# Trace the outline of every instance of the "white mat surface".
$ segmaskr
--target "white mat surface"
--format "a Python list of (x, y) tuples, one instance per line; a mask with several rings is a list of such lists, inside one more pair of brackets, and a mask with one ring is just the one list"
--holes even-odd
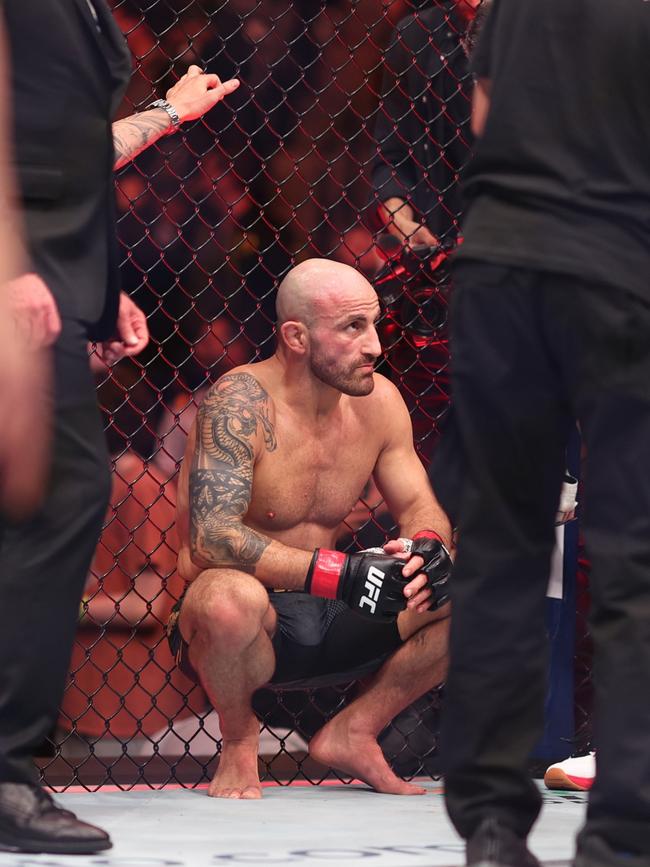
[[(336, 863), (337, 867), (428, 867), (453, 867), (464, 863), (463, 846), (446, 818), (440, 786), (430, 783), (431, 793), (421, 797), (380, 796), (360, 786), (323, 786), (265, 787), (263, 800), (243, 802), (209, 799), (204, 790), (169, 789), (161, 791), (70, 793), (56, 796), (59, 803), (111, 832), (115, 848), (99, 856), (25, 856), (0, 853), (0, 867), (101, 867), (217, 867), (221, 865), (299, 865), (303, 867)], [(538, 857), (556, 867), (570, 860), (573, 852), (573, 836), (583, 820), (585, 797), (579, 793), (545, 793), (545, 808), (531, 838), (531, 847)]]

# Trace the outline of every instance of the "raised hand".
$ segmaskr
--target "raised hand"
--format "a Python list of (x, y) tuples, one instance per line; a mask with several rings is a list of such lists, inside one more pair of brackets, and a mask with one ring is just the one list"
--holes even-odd
[(240, 83), (238, 79), (232, 79), (222, 82), (218, 75), (204, 72), (196, 65), (192, 65), (182, 77), (167, 91), (165, 99), (176, 109), (181, 123), (200, 118), (226, 96), (238, 88)]

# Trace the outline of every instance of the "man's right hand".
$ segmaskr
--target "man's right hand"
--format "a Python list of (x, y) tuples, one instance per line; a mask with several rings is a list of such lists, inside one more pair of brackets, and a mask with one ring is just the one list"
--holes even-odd
[(3, 289), (7, 302), (9, 315), (13, 316), (16, 326), (28, 349), (35, 350), (51, 346), (61, 333), (61, 321), (54, 297), (43, 280), (36, 273), (27, 273), (8, 282)]
[(39, 505), (44, 493), (48, 469), (51, 426), (51, 359), (47, 349), (58, 338), (62, 326), (55, 300), (45, 282), (36, 273), (27, 273), (5, 283), (0, 289), (2, 293), (2, 326), (0, 330), (0, 511), (16, 520), (24, 519)]
[(387, 226), (388, 231), (402, 240), (403, 243), (410, 247), (423, 246), (437, 246), (438, 240), (426, 226), (405, 217), (399, 217), (395, 215), (392, 223)]
[(400, 198), (391, 198), (382, 203), (379, 210), (380, 217), (384, 223), (386, 231), (400, 240), (402, 244), (409, 247), (424, 246), (437, 246), (439, 242), (436, 236), (423, 224), (413, 219), (414, 211), (410, 204)]
[(377, 621), (394, 621), (399, 612), (406, 608), (407, 602), (404, 592), (409, 580), (401, 574), (405, 562), (403, 558), (370, 552), (347, 554), (334, 550), (316, 549), (309, 568), (304, 590), (312, 595), (343, 601), (359, 614)]
[(49, 462), (49, 453), (51, 401), (51, 367), (49, 354), (45, 349), (29, 349), (8, 313), (6, 300), (3, 296), (0, 302), (0, 512), (16, 520), (25, 519), (37, 508), (44, 494)]
[(199, 66), (191, 65), (186, 72), (166, 93), (166, 100), (171, 103), (178, 113), (181, 123), (192, 120), (199, 119), (225, 97), (238, 88), (240, 83), (238, 79), (231, 79), (224, 82), (215, 74), (205, 73)]

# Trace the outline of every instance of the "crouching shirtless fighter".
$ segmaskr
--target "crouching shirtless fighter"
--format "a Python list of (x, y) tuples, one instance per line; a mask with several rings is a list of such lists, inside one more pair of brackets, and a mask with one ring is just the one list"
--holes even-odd
[[(450, 528), (414, 450), (409, 414), (396, 387), (372, 370), (381, 349), (374, 324), (380, 312), (376, 293), (363, 276), (347, 265), (313, 258), (295, 267), (282, 282), (277, 296), (278, 346), (273, 358), (237, 368), (217, 381), (205, 398), (190, 436), (179, 484), (180, 574), (191, 583), (169, 629), (170, 641), (182, 667), (197, 674), (219, 715), (223, 744), (219, 767), (209, 789), (210, 796), (252, 799), (262, 797), (257, 762), (259, 724), (250, 705), (253, 692), (264, 685), (315, 686), (367, 677), (359, 696), (320, 730), (309, 744), (314, 759), (364, 780), (379, 792), (409, 795), (426, 791), (397, 778), (386, 762), (377, 741), (378, 734), (404, 707), (445, 678), (449, 609), (445, 602)], [(377, 552), (346, 555), (333, 550), (339, 525), (351, 510), (372, 474), (406, 541), (395, 539)]]

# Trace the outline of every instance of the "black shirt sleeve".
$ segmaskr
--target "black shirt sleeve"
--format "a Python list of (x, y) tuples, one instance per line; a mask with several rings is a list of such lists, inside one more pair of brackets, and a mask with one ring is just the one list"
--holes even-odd
[(429, 41), (433, 31), (427, 19), (412, 14), (401, 21), (391, 39), (384, 56), (384, 69), (374, 133), (376, 151), (371, 167), (371, 182), (373, 190), (373, 207), (370, 213), (373, 228), (379, 228), (376, 207), (391, 198), (399, 198), (410, 203), (418, 211), (412, 194), (422, 179), (422, 161), (414, 158), (414, 142), (422, 141), (424, 124), (418, 112), (418, 103), (426, 92), (429, 83), (442, 68), (442, 61)]
[(407, 71), (413, 59), (399, 34), (388, 48), (385, 55), (383, 77), (380, 95), (380, 104), (375, 127), (375, 137), (377, 144), (377, 151), (372, 167), (372, 182), (380, 201), (385, 201), (391, 197), (406, 198), (407, 192), (417, 181), (409, 155), (409, 137), (404, 133), (414, 106), (411, 97), (407, 90)]

